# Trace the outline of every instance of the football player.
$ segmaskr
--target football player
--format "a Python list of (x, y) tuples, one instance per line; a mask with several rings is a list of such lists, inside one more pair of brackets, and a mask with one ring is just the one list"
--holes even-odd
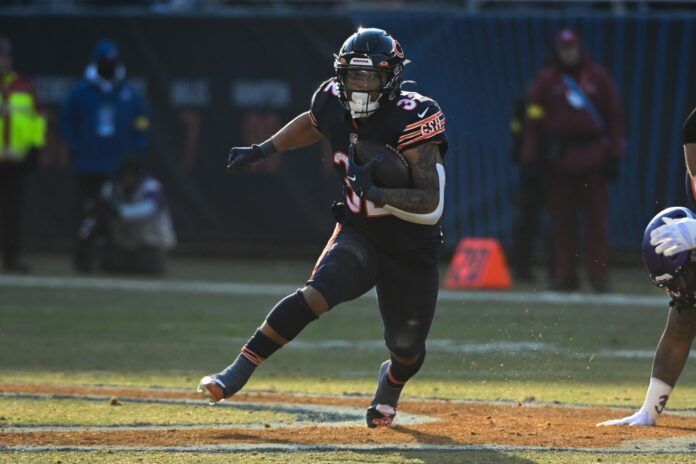
[[(638, 412), (628, 417), (602, 422), (599, 426), (620, 425), (643, 426), (655, 425), (667, 402), (688, 358), (692, 342), (696, 336), (696, 252), (692, 251), (696, 248), (696, 217), (692, 211), (686, 208), (676, 207), (661, 211), (647, 226), (643, 240), (643, 258), (653, 283), (665, 289), (671, 297), (670, 307), (666, 326), (657, 348), (654, 360), (650, 382), (644, 403)], [(683, 145), (687, 170), (687, 194), (691, 206), (695, 204), (696, 190), (696, 109), (687, 118), (683, 128)]]
[[(345, 193), (344, 202), (334, 208), (338, 223), (305, 286), (278, 302), (232, 364), (220, 372), (202, 378), (197, 389), (213, 403), (232, 396), (243, 387), (257, 367), (277, 350), (295, 338), (310, 323), (342, 302), (354, 299), (376, 287), (385, 340), (391, 357), (380, 366), (376, 391), (367, 411), (367, 425), (372, 428), (391, 425), (404, 384), (420, 370), (426, 355), (425, 343), (435, 310), (439, 282), (437, 258), (442, 241), (440, 222), (443, 213), (445, 178), (443, 158), (447, 150), (444, 115), (435, 101), (418, 93), (402, 90), (406, 60), (401, 46), (391, 35), (381, 29), (361, 28), (344, 42), (334, 61), (335, 76), (321, 84), (313, 96), (310, 110), (299, 115), (267, 141), (250, 147), (235, 147), (230, 150), (227, 167), (228, 171), (239, 171), (278, 153), (313, 144), (324, 138), (330, 143), (335, 167), (341, 175)], [(393, 189), (374, 185), (374, 170), (380, 162), (379, 155), (363, 165), (356, 164), (353, 145), (359, 140), (379, 142), (396, 148), (408, 163), (412, 180), (411, 188)]]

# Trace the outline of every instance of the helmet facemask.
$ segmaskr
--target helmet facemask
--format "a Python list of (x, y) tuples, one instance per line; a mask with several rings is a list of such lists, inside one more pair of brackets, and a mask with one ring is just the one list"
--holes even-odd
[[(335, 65), (338, 87), (341, 103), (350, 111), (353, 118), (367, 117), (373, 114), (382, 104), (395, 99), (400, 90), (403, 66), (399, 64), (395, 66), (384, 68), (363, 65), (359, 66), (341, 63), (342, 59), (337, 59)], [(369, 59), (360, 59), (369, 63)], [(354, 57), (351, 61), (358, 61)]]
[(354, 68), (348, 67), (338, 70), (339, 91), (344, 102), (347, 106), (354, 118), (366, 117), (370, 115), (379, 108), (384, 84), (386, 80), (386, 73), (369, 68)]

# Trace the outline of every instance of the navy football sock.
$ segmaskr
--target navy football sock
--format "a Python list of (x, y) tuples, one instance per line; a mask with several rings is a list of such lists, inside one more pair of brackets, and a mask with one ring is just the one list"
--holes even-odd
[[(233, 395), (245, 385), (258, 365), (283, 346), (269, 338), (259, 329), (248, 341), (242, 349), (240, 354), (233, 363), (220, 373), (217, 377), (225, 386), (224, 391), (226, 397)], [(266, 323), (282, 337), (289, 341), (293, 339), (311, 322), (317, 318), (307, 304), (300, 290), (286, 297), (277, 303), (266, 318)]]
[(224, 385), (224, 393), (226, 397), (231, 396), (238, 392), (246, 384), (258, 365), (276, 351), (282, 346), (269, 338), (258, 329), (256, 332), (243, 347), (240, 354), (231, 365), (224, 369), (217, 377)]
[(378, 384), (374, 397), (370, 405), (375, 405), (379, 404), (388, 405), (396, 408), (401, 393), (403, 389), (404, 384), (396, 384), (389, 379), (388, 371), (390, 370), (391, 361), (387, 359), (381, 366), (379, 371)]
[(230, 365), (217, 375), (217, 379), (224, 384), (223, 392), (225, 397), (231, 396), (238, 392), (247, 382), (253, 373), (257, 365), (250, 362), (247, 358), (240, 354), (231, 365)]
[(378, 386), (371, 405), (381, 404), (385, 404), (396, 408), (401, 393), (406, 382), (418, 372), (423, 364), (425, 356), (425, 351), (423, 351), (416, 362), (410, 365), (403, 364), (392, 356), (391, 359), (386, 361), (381, 365), (379, 373)]

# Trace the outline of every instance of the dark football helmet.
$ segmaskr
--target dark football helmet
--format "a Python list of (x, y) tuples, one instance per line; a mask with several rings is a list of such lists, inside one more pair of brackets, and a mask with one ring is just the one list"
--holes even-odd
[(403, 77), (404, 66), (408, 63), (400, 44), (389, 34), (383, 30), (375, 28), (361, 28), (345, 41), (335, 59), (334, 65), (340, 100), (354, 118), (370, 116), (379, 106), (396, 99), (399, 95)]
[(686, 207), (670, 207), (660, 212), (653, 218), (645, 229), (642, 245), (642, 253), (645, 266), (653, 283), (658, 286), (665, 289), (675, 302), (693, 305), (696, 301), (696, 253), (690, 250), (668, 256), (655, 252), (655, 248), (650, 242), (650, 235), (653, 230), (664, 225), (663, 218), (667, 217), (675, 219), (687, 218), (696, 219), (696, 215)]

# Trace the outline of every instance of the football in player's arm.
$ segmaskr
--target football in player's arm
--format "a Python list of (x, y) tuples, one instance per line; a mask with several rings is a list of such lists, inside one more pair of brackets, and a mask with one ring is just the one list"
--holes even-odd
[[(696, 334), (696, 259), (691, 258), (696, 248), (696, 217), (692, 211), (686, 208), (676, 207), (663, 210), (648, 224), (643, 240), (643, 258), (653, 283), (665, 289), (671, 297), (667, 323), (656, 350), (650, 382), (643, 406), (633, 415), (623, 418), (601, 422), (599, 426), (624, 425), (636, 426), (655, 425), (659, 416), (663, 411), (668, 401), (688, 358), (692, 342)], [(687, 118), (683, 128), (683, 146), (687, 171), (687, 195), (692, 206), (696, 197), (696, 109)]]
[[(434, 314), (439, 286), (437, 253), (442, 243), (441, 219), (443, 211), (445, 176), (442, 159), (447, 150), (444, 115), (435, 101), (417, 93), (402, 90), (404, 65), (408, 62), (399, 43), (382, 29), (361, 29), (345, 41), (334, 62), (335, 76), (323, 83), (314, 94), (310, 110), (297, 116), (267, 141), (250, 147), (233, 147), (228, 154), (227, 167), (228, 171), (240, 171), (278, 153), (310, 145), (324, 138), (331, 144), (335, 168), (341, 173), (345, 197), (333, 210), (338, 222), (334, 232), (305, 286), (276, 303), (256, 332), (242, 348), (240, 355), (223, 371), (202, 378), (197, 389), (213, 403), (231, 397), (243, 387), (258, 366), (276, 351), (299, 335), (306, 326), (340, 303), (351, 300), (376, 287), (385, 340), (390, 356), (379, 368), (377, 389), (365, 416), (370, 428), (392, 425), (402, 388), (422, 367), (426, 353), (425, 343)], [(375, 182), (375, 170), (385, 159), (381, 153), (373, 153), (363, 165), (356, 161), (355, 144), (363, 141), (396, 148), (409, 166), (411, 182), (409, 188), (388, 188)]]
[[(444, 205), (444, 169), (438, 146), (439, 142), (424, 144), (412, 149), (405, 150), (401, 153), (409, 165), (411, 173), (413, 188), (405, 189), (386, 189), (375, 186), (373, 182), (374, 170), (379, 163), (379, 158), (363, 166), (358, 166), (351, 158), (346, 177), (352, 188), (361, 198), (371, 201), (397, 217), (408, 222), (434, 224), (441, 218)], [(299, 115), (268, 140), (259, 145), (248, 147), (235, 147), (230, 150), (227, 167), (228, 171), (239, 171), (251, 166), (275, 154), (311, 145), (321, 140), (324, 136), (313, 125), (310, 112), (308, 111)]]

